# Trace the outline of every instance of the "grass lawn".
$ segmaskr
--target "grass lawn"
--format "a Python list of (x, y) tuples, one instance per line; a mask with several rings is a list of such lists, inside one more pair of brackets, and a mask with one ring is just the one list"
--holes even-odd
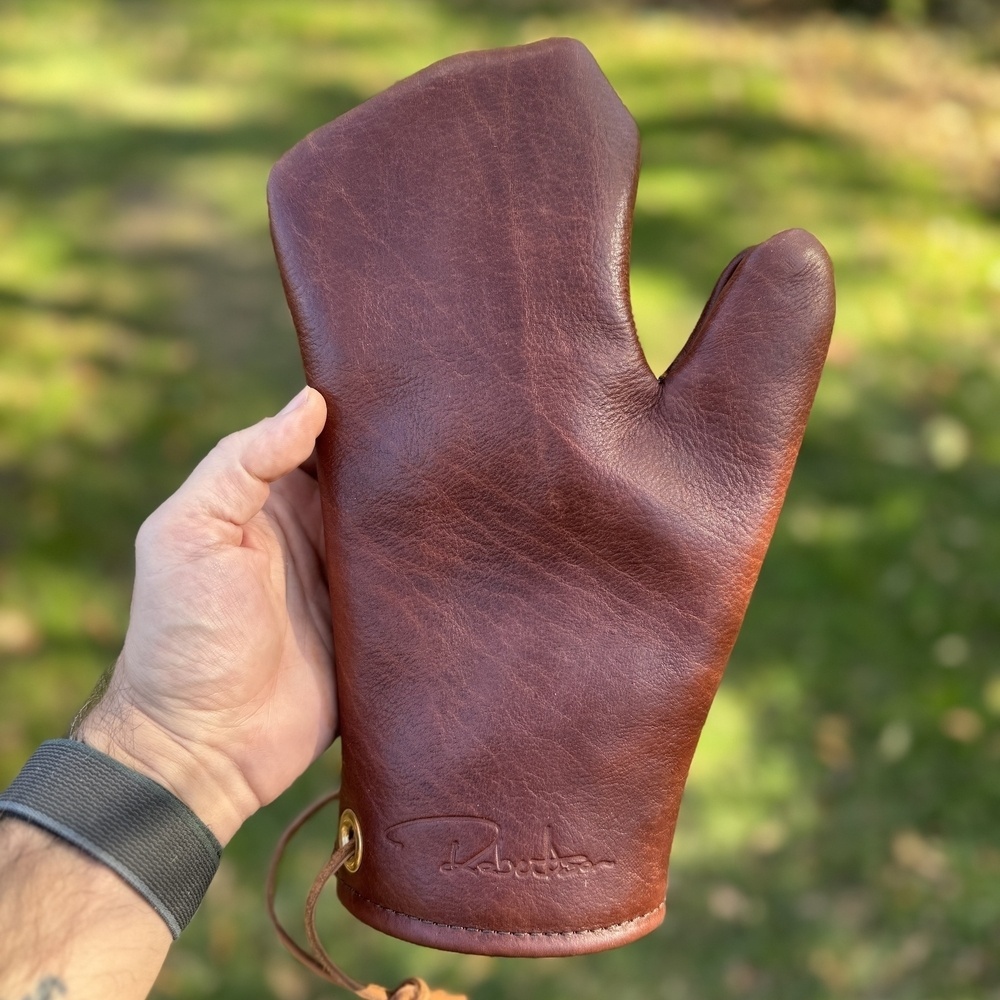
[[(505, 961), (422, 950), (378, 935), (343, 914), (331, 895), (322, 917), (331, 950), (354, 975), (390, 983), (414, 973), (480, 1000), (688, 1000), (1000, 1000), (1000, 216), (1000, 68), (977, 63), (960, 40), (825, 21), (765, 26), (642, 12), (495, 15), (448, 2), (263, 0), (148, 3), (12, 1), (0, 11), (0, 786), (42, 739), (59, 734), (120, 645), (129, 603), (132, 540), (139, 524), (219, 436), (278, 408), (302, 381), (297, 350), (270, 250), (263, 192), (269, 165), (301, 136), (401, 77), (449, 53), (568, 33), (587, 43), (640, 125), (644, 153), (633, 240), (632, 287), (641, 340), (655, 370), (664, 369), (683, 341), (722, 266), (743, 247), (791, 225), (809, 228), (828, 246), (838, 271), (839, 316), (831, 358), (778, 532), (694, 766), (677, 836), (665, 926), (632, 947), (584, 959)], [(303, 1000), (332, 994), (287, 958), (264, 919), (261, 886), (270, 847), (293, 812), (335, 780), (335, 761), (320, 761), (295, 789), (249, 823), (233, 842), (204, 907), (167, 962), (157, 997)], [(288, 864), (282, 908), (291, 920), (332, 839), (332, 818), (307, 833)]]

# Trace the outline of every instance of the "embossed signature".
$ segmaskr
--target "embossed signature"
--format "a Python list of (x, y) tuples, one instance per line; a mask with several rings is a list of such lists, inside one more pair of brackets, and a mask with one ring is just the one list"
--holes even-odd
[(546, 826), (542, 834), (540, 849), (524, 857), (506, 857), (499, 825), (485, 818), (469, 816), (419, 818), (397, 824), (386, 832), (391, 841), (404, 847), (417, 847), (424, 852), (437, 850), (441, 859), (438, 870), (443, 873), (462, 873), (492, 877), (502, 877), (546, 879), (577, 876), (616, 865), (613, 859), (594, 860), (584, 853), (564, 853), (556, 846), (552, 826)]

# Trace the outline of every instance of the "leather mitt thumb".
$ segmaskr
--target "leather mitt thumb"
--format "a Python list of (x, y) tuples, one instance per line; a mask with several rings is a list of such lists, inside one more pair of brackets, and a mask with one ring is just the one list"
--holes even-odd
[(388, 934), (435, 947), (496, 955), (564, 955), (618, 946), (653, 929), (663, 918), (668, 855), (691, 757), (737, 633), (785, 492), (823, 363), (835, 311), (831, 267), (823, 248), (804, 231), (788, 231), (742, 253), (725, 269), (687, 345), (664, 376), (651, 373), (636, 338), (627, 293), (630, 226), (639, 159), (637, 128), (585, 47), (568, 39), (454, 57), (416, 74), (313, 133), (276, 164), (269, 189), (273, 236), (310, 383), (325, 394), (331, 416), (318, 448), (343, 748), (342, 806), (355, 816), (363, 848), (358, 870), (339, 872), (338, 896), (353, 914)]

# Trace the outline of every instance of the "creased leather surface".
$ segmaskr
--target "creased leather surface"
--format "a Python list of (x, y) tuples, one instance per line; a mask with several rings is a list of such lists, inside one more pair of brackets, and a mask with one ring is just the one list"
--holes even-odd
[(637, 127), (585, 48), (569, 39), (457, 56), (416, 74), (307, 137), (276, 164), (268, 187), (273, 236), (310, 383), (324, 392), (331, 414), (319, 448), (343, 749), (342, 805), (358, 814), (364, 837), (364, 860), (356, 875), (341, 874), (338, 895), (351, 912), (382, 931), (434, 947), (502, 955), (566, 955), (611, 947), (643, 935), (663, 919), (667, 860), (690, 759), (741, 621), (783, 498), (820, 373), (833, 320), (832, 274), (826, 253), (809, 234), (791, 230), (745, 252), (726, 268), (687, 347), (661, 380), (650, 373), (635, 336), (626, 289), (631, 215), (638, 165)]

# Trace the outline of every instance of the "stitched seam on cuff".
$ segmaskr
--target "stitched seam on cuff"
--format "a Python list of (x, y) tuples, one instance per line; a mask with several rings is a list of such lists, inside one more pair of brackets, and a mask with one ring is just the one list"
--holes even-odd
[(387, 907), (370, 899), (351, 886), (340, 881), (341, 886), (367, 904), (392, 915), (435, 927), (484, 935), (515, 937), (563, 937), (588, 935), (625, 928), (645, 920), (665, 907), (665, 901), (643, 914), (628, 920), (604, 926), (574, 930), (552, 931), (503, 931), (443, 923), (419, 917)]

